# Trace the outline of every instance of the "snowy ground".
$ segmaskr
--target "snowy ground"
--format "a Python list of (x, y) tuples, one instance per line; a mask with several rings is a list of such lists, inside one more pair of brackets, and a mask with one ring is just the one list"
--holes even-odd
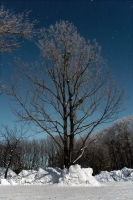
[(133, 200), (133, 182), (109, 182), (104, 184), (107, 186), (97, 187), (63, 187), (65, 186), (60, 187), (55, 185), (39, 186), (31, 185), (33, 186), (0, 186), (0, 200)]
[(37, 170), (23, 170), (18, 176), (11, 170), (9, 170), (7, 180), (4, 179), (4, 173), (5, 169), (0, 167), (0, 200), (60, 200), (118, 200), (133, 200), (133, 169), (124, 168), (120, 170), (108, 172), (105, 171), (94, 177), (92, 174), (93, 170), (90, 168), (82, 168), (78, 165), (70, 166), (69, 170), (62, 170), (58, 168), (40, 168)]

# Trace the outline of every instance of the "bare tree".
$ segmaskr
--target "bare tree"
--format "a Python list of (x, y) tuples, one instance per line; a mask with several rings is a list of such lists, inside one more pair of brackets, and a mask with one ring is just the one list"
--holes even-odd
[(25, 12), (19, 14), (15, 14), (14, 11), (10, 10), (6, 10), (4, 6), (2, 5), (0, 8), (0, 52), (4, 52), (5, 51), (10, 52), (15, 48), (19, 46), (18, 37), (22, 36), (27, 39), (31, 40), (35, 35), (36, 33), (34, 29), (34, 27), (37, 22), (36, 20), (30, 22), (29, 15), (29, 11), (25, 11)]
[[(23, 13), (15, 14), (16, 13), (12, 10), (6, 10), (4, 6), (2, 5), (0, 8), (0, 53), (5, 52), (12, 52), (16, 47), (20, 46), (20, 44), (19, 40), (21, 37), (25, 38), (29, 40), (32, 40), (37, 33), (37, 29), (36, 31), (34, 28), (37, 22), (36, 20), (31, 21), (29, 18), (29, 11), (24, 11)], [(0, 96), (4, 91), (5, 87), (3, 85), (1, 81), (0, 82)]]
[(23, 126), (19, 129), (16, 127), (13, 128), (15, 129), (11, 129), (7, 126), (3, 126), (3, 127), (0, 131), (1, 144), (3, 144), (0, 146), (1, 160), (3, 164), (4, 169), (5, 167), (5, 176), (3, 177), (7, 178), (7, 176), (9, 168), (12, 168), (14, 171), (19, 172), (20, 172), (22, 166), (21, 157), (22, 149), (20, 143), (25, 137), (26, 136), (26, 132), (24, 132), (24, 130)]
[(21, 158), (23, 165), (23, 169), (29, 169), (27, 170), (35, 169), (37, 168), (46, 166), (48, 161), (47, 160), (46, 143), (47, 142), (43, 139), (36, 140), (34, 139), (32, 140), (25, 140), (21, 143), (22, 147), (22, 154)]
[[(74, 25), (68, 22), (62, 21), (52, 26), (51, 24), (50, 28), (41, 30), (41, 36), (38, 45), (40, 49), (43, 60), (43, 64), (35, 63), (37, 64), (24, 64), (22, 61), (18, 60), (19, 68), (19, 75), (24, 76), (26, 81), (23, 85), (23, 88), (26, 84), (25, 90), (22, 90), (21, 85), (21, 80), (15, 78), (16, 82), (12, 83), (12, 95), (19, 105), (19, 109), (14, 112), (22, 119), (31, 122), (32, 122), (43, 131), (52, 137), (61, 150), (64, 157), (63, 164), (67, 167), (77, 162), (79, 158), (83, 155), (84, 150), (86, 147), (86, 142), (91, 134), (97, 126), (105, 122), (112, 121), (117, 118), (118, 113), (122, 110), (123, 96), (124, 92), (122, 88), (117, 89), (117, 85), (112, 80), (105, 63), (99, 54), (101, 49), (95, 40), (94, 40), (92, 44), (79, 35)], [(75, 137), (81, 137), (82, 142), (75, 154), (74, 153)], [(57, 134), (60, 138), (60, 143), (56, 138)], [(27, 89), (25, 96), (23, 92)], [(22, 110), (19, 110), (21, 105)]]
[[(54, 166), (61, 168), (62, 168), (63, 164), (63, 155), (61, 149), (59, 147), (50, 136), (46, 138), (45, 141), (45, 154), (47, 157), (47, 165), (50, 167), (56, 167)], [(59, 143), (61, 142), (59, 136), (57, 136), (56, 139)]]
[(115, 121), (112, 126), (108, 128), (104, 134), (105, 142), (108, 145), (109, 149), (109, 153), (111, 157), (112, 168), (113, 168), (112, 170), (116, 169), (120, 169), (126, 166), (127, 167), (132, 168), (133, 166), (133, 127), (133, 116), (129, 116), (120, 120)]

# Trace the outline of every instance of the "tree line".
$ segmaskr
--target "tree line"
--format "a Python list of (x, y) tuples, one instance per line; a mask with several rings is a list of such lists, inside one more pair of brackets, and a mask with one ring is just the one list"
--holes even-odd
[(125, 167), (129, 168), (133, 168), (133, 116), (125, 118), (124, 118), (115, 122), (114, 123), (111, 127), (105, 128), (100, 131), (94, 136), (95, 140), (91, 145), (89, 145), (83, 156), (80, 160), (80, 164), (85, 167), (88, 165), (93, 168), (94, 174), (97, 174), (103, 171), (119, 170)]
[[(124, 167), (133, 168), (133, 116), (131, 116), (118, 121), (117, 121), (110, 127), (105, 128), (95, 134), (91, 135), (91, 136), (87, 142), (87, 146), (83, 155), (77, 162), (83, 167), (89, 167), (93, 168), (93, 175), (100, 173), (101, 171), (105, 171), (118, 170)], [(28, 170), (37, 169), (40, 167), (58, 167), (63, 168), (63, 155), (58, 146), (52, 138), (48, 137), (35, 140), (36, 139), (26, 139), (21, 137), (20, 130), (16, 129), (12, 130), (6, 127), (2, 130), (1, 135), (3, 138), (0, 143), (0, 167), (5, 167), (5, 178), (7, 175), (8, 169), (10, 168), (17, 173), (24, 169)], [(81, 142), (81, 138), (76, 138), (75, 145), (74, 154), (76, 154), (78, 147), (82, 141)], [(57, 140), (60, 142), (58, 137)]]

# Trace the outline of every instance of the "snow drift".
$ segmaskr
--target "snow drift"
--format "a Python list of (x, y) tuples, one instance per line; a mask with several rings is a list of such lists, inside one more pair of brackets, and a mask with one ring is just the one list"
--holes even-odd
[(102, 171), (99, 175), (93, 176), (92, 175), (93, 171), (92, 168), (83, 168), (82, 169), (80, 165), (74, 165), (67, 169), (62, 170), (58, 168), (47, 167), (49, 168), (40, 168), (37, 170), (22, 170), (18, 175), (16, 174), (11, 170), (8, 171), (8, 175), (7, 179), (4, 179), (4, 174), (5, 170), (4, 168), (0, 168), (0, 185), (51, 185), (55, 184), (59, 186), (101, 186), (100, 182), (111, 182), (118, 181), (116, 182), (129, 181), (133, 181), (133, 169), (124, 168), (121, 170), (117, 170), (109, 172), (105, 171)]
[(9, 170), (7, 179), (5, 181), (4, 177), (4, 173), (5, 169), (4, 168), (0, 168), (0, 184), (3, 185), (45, 185), (56, 184), (62, 186), (100, 186), (100, 183), (92, 176), (93, 170), (90, 168), (82, 168), (78, 165), (74, 165), (69, 168), (69, 170), (66, 169), (62, 170), (58, 168), (50, 168), (52, 167), (44, 168), (45, 169), (40, 168), (37, 170), (23, 170), (17, 175), (11, 170)]
[(73, 186), (78, 185), (78, 186), (82, 185), (93, 186), (100, 186), (100, 184), (92, 175), (93, 171), (92, 168), (81, 168), (80, 165), (72, 165), (74, 166), (70, 166), (69, 170), (64, 169), (62, 173), (61, 179), (60, 177), (59, 180), (59, 185), (68, 185)]
[(119, 182), (126, 181), (133, 181), (133, 169), (129, 169), (125, 167), (126, 168), (124, 168), (121, 170), (115, 170), (110, 172), (104, 171), (103, 171), (98, 175), (95, 176), (96, 180), (98, 180), (100, 182), (110, 182), (115, 181)]

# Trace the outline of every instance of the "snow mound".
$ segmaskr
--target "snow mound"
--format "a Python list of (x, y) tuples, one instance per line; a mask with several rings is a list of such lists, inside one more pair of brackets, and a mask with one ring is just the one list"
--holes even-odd
[(37, 170), (23, 170), (17, 175), (11, 170), (9, 170), (8, 174), (7, 179), (3, 179), (5, 170), (4, 168), (0, 168), (0, 185), (44, 185), (57, 184), (61, 186), (82, 186), (100, 186), (100, 183), (92, 176), (93, 170), (90, 168), (81, 168), (80, 165), (74, 165), (70, 167), (69, 170), (67, 169), (62, 170), (58, 168), (54, 168), (50, 167), (46, 168), (40, 168)]
[(54, 168), (50, 167), (40, 168), (37, 170), (22, 170), (20, 174), (19, 175), (15, 174), (12, 170), (9, 169), (7, 179), (4, 179), (4, 174), (5, 170), (4, 168), (0, 168), (0, 185), (47, 185), (56, 184), (60, 186), (101, 186), (100, 182), (112, 182), (116, 181), (118, 182), (129, 181), (133, 181), (133, 169), (124, 168), (121, 170), (115, 170), (110, 172), (104, 171), (103, 171), (99, 174), (95, 176), (92, 176), (93, 171), (92, 168), (83, 168), (82, 169), (80, 165), (73, 165), (68, 169), (66, 169), (62, 170), (58, 168)]
[(8, 170), (8, 174), (7, 179), (4, 178), (5, 168), (0, 168), (0, 185), (18, 185), (17, 181), (16, 183), (17, 179), (17, 174), (10, 169)]
[(21, 185), (42, 185), (46, 184), (45, 185), (57, 183), (61, 174), (62, 169), (61, 171), (59, 168), (53, 168), (47, 167), (49, 168), (43, 168), (45, 169), (39, 168), (37, 171), (33, 170), (22, 170), (22, 171), (18, 176), (20, 186)]
[(10, 185), (10, 183), (5, 179), (1, 179), (0, 182), (1, 185)]
[(124, 168), (121, 170), (115, 170), (110, 172), (104, 171), (102, 171), (99, 175), (93, 176), (92, 175), (93, 171), (92, 168), (83, 168), (82, 169), (80, 165), (73, 165), (68, 169), (66, 169), (62, 170), (58, 168), (46, 167), (48, 168), (40, 168), (37, 170), (23, 170), (18, 174), (20, 175), (15, 174), (12, 170), (9, 170), (8, 173), (7, 179), (4, 179), (4, 174), (5, 170), (4, 168), (0, 168), (0, 185), (47, 185), (56, 184), (60, 186), (101, 186), (100, 182), (112, 182), (116, 181), (118, 182), (129, 181), (133, 181), (133, 169)]
[(129, 169), (125, 167), (126, 168), (124, 168), (121, 170), (115, 170), (110, 172), (104, 171), (103, 171), (98, 175), (95, 176), (96, 180), (98, 180), (100, 182), (107, 182), (116, 181), (120, 182), (125, 181), (133, 181), (133, 169)]
[(74, 166), (70, 166), (69, 170), (65, 169), (62, 172), (62, 176), (63, 177), (59, 178), (59, 184), (57, 185), (65, 186), (63, 185), (67, 186), (65, 185), (72, 186), (78, 186), (76, 185), (81, 186), (81, 185), (86, 186), (100, 186), (100, 184), (92, 175), (93, 171), (92, 168), (81, 168), (81, 166), (79, 165), (72, 165)]

